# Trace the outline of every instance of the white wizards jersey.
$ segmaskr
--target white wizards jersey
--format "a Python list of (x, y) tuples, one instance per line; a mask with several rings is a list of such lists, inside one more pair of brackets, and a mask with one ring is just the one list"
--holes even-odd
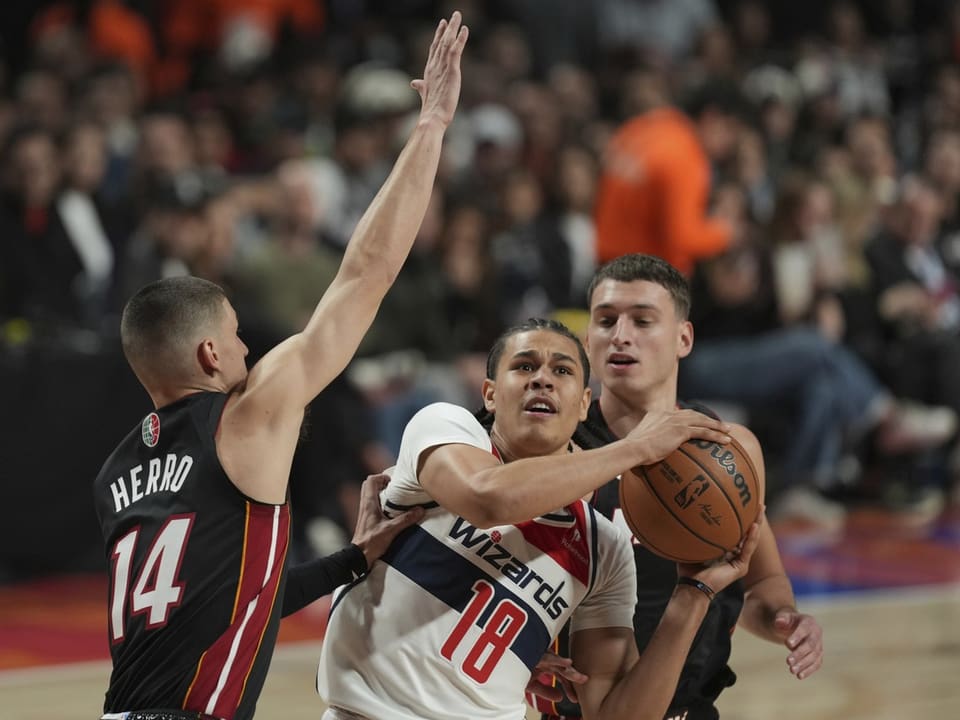
[(407, 425), (391, 480), (381, 499), (388, 512), (420, 505), (428, 509), (420, 523), (402, 532), (364, 579), (339, 589), (334, 598), (318, 671), (318, 691), (330, 706), (371, 718), (455, 720), (473, 719), (518, 720), (525, 715), (524, 690), (533, 668), (567, 620), (572, 618), (572, 632), (597, 627), (631, 627), (637, 590), (633, 554), (627, 538), (605, 518), (581, 501), (545, 516), (519, 524), (480, 529), (437, 505), (419, 484), (416, 472), (420, 455), (429, 448), (447, 444), (468, 444), (493, 453), (488, 434), (467, 410), (442, 402), (423, 408)]

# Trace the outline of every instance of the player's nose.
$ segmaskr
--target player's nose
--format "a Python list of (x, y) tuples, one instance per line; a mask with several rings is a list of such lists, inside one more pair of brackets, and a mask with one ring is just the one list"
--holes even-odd
[(611, 337), (612, 343), (619, 345), (630, 344), (629, 329), (629, 318), (624, 316), (620, 316), (613, 327), (613, 331)]

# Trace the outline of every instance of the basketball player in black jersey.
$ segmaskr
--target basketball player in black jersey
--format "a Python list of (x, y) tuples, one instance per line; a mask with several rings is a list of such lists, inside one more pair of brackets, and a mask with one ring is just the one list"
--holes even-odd
[(113, 667), (104, 705), (104, 718), (208, 718), (246, 720), (252, 718), (276, 639), (284, 590), (289, 531), (288, 478), (305, 406), (344, 369), (371, 323), (379, 305), (405, 260), (424, 216), (438, 166), (443, 136), (453, 117), (460, 93), (460, 60), (468, 33), (458, 12), (438, 24), (422, 78), (412, 82), (422, 101), (419, 119), (390, 176), (358, 224), (338, 272), (303, 331), (282, 342), (248, 372), (236, 314), (218, 286), (196, 278), (165, 279), (142, 288), (126, 305), (120, 325), (124, 354), (156, 407), (115, 449), (96, 479), (94, 491), (110, 572), (108, 618)]
[[(583, 448), (599, 447), (626, 435), (644, 422), (649, 413), (677, 407), (678, 361), (690, 353), (693, 345), (693, 328), (687, 319), (691, 295), (685, 278), (672, 266), (655, 256), (632, 254), (615, 259), (598, 269), (588, 291), (590, 314), (587, 336), (590, 363), (601, 383), (600, 396), (592, 402), (586, 421), (581, 424), (573, 439)], [(769, 525), (762, 524), (759, 544), (744, 578), (717, 595), (688, 656), (667, 716), (668, 720), (715, 720), (719, 715), (714, 703), (722, 690), (735, 682), (735, 675), (728, 666), (731, 632), (738, 623), (757, 636), (786, 645), (788, 670), (802, 680), (820, 668), (823, 654), (821, 627), (813, 617), (797, 612), (794, 596)], [(634, 626), (639, 651), (643, 652), (676, 585), (676, 563), (656, 556), (635, 542), (638, 596)], [(595, 494), (592, 501), (599, 510), (626, 529), (619, 506), (619, 479), (614, 479)], [(731, 424), (730, 432), (749, 452), (763, 484), (764, 466), (760, 446), (754, 434), (741, 425)], [(543, 718), (580, 716), (579, 707), (563, 701), (548, 709)]]

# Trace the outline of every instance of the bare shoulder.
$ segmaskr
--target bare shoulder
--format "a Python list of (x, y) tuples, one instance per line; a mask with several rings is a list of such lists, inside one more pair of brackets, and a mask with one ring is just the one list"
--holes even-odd
[(247, 496), (259, 501), (277, 504), (285, 501), (289, 473), (304, 414), (304, 406), (288, 395), (277, 363), (271, 367), (276, 358), (271, 358), (278, 346), (251, 371), (246, 386), (233, 394), (225, 406), (216, 437), (217, 454), (221, 464), (234, 485)]

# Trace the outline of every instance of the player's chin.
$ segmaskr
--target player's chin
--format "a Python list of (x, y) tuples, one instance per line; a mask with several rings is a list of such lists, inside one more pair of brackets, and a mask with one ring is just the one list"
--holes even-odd
[(549, 454), (565, 447), (575, 431), (577, 422), (555, 414), (545, 418), (539, 418), (524, 425), (523, 434), (524, 443), (537, 455)]

